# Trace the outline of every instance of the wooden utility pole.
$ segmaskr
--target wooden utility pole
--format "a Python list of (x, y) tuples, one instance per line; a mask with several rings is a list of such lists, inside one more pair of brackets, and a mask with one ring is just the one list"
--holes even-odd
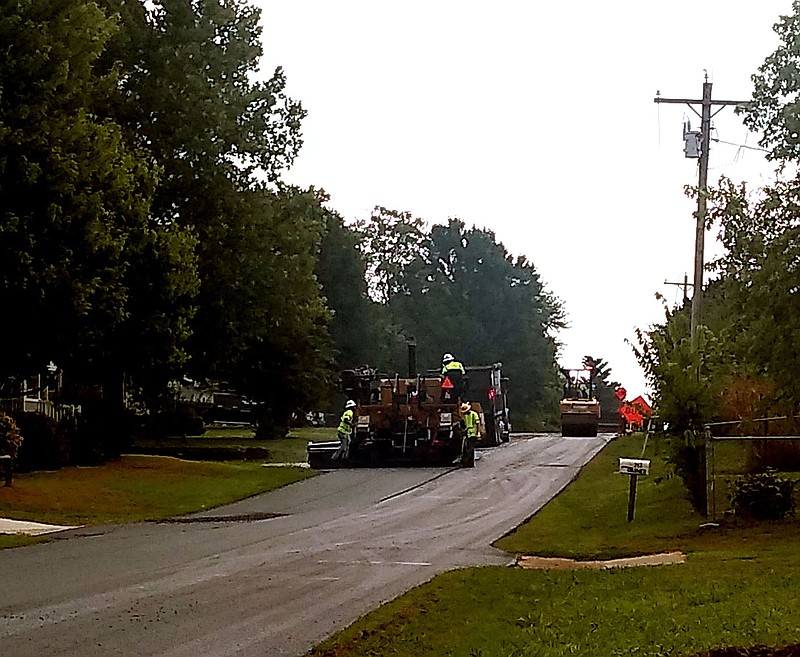
[(683, 300), (684, 306), (688, 301), (688, 287), (693, 284), (688, 284), (688, 275), (685, 273), (683, 282), (672, 282), (665, 280), (664, 283), (666, 285), (672, 285), (679, 286), (683, 288)]
[[(724, 106), (745, 106), (749, 101), (718, 100), (712, 101), (711, 97), (712, 83), (708, 82), (707, 73), (703, 85), (703, 94), (701, 100), (673, 98), (663, 98), (657, 94), (654, 103), (672, 103), (687, 104), (701, 119), (698, 194), (698, 205), (696, 215), (696, 228), (694, 274), (691, 314), (691, 338), (693, 347), (697, 348), (697, 327), (700, 323), (702, 315), (703, 290), (704, 248), (708, 168), (710, 143), (711, 118), (717, 114)], [(700, 105), (702, 110), (699, 114), (693, 105)], [(712, 114), (713, 106), (720, 106), (718, 110)]]

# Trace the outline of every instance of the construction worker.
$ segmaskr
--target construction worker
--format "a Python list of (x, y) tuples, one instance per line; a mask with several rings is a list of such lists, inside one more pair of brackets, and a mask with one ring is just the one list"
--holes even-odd
[(340, 442), (339, 446), (332, 456), (331, 460), (346, 460), (349, 455), (349, 449), (351, 437), (355, 423), (355, 414), (356, 402), (352, 400), (347, 400), (345, 404), (345, 409), (341, 417), (337, 430), (337, 435)]
[(464, 366), (449, 353), (445, 353), (442, 358), (442, 401), (446, 402), (449, 401), (455, 402), (461, 397), (464, 392), (465, 382), (465, 371)]
[(460, 463), (462, 467), (474, 467), (475, 455), (475, 446), (478, 436), (480, 420), (478, 413), (473, 410), (469, 402), (465, 402), (460, 405), (461, 417), (461, 422), (464, 433), (462, 444), (461, 462)]
[(453, 371), (459, 371), (462, 375), (466, 373), (464, 367), (459, 361), (457, 361), (453, 355), (449, 353), (445, 353), (442, 358), (442, 377)]

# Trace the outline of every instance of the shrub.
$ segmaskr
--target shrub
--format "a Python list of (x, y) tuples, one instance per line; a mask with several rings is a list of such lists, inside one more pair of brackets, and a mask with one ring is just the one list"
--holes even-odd
[(153, 418), (151, 426), (152, 430), (155, 435), (160, 437), (173, 436), (198, 436), (205, 433), (205, 425), (203, 419), (198, 415), (194, 409), (188, 408), (178, 408), (177, 410), (161, 412)]
[(23, 442), (23, 435), (20, 431), (14, 419), (5, 413), (0, 413), (0, 454), (8, 455), (16, 459), (20, 448)]
[(768, 471), (760, 473), (745, 475), (729, 481), (729, 500), (735, 515), (759, 520), (775, 520), (795, 515), (794, 491), (797, 481), (780, 476), (773, 471)]
[(790, 440), (771, 440), (767, 437), (762, 441), (751, 441), (748, 446), (748, 471), (760, 472), (771, 468), (785, 472), (795, 472), (800, 471), (800, 441)]
[(20, 413), (15, 414), (15, 419), (25, 439), (18, 458), (18, 469), (24, 471), (44, 469), (57, 469), (67, 464), (69, 456), (69, 445), (67, 435), (54, 420), (40, 413)]
[(132, 439), (140, 424), (139, 420), (134, 412), (117, 406), (101, 399), (93, 399), (82, 403), (82, 410), (72, 447), (72, 462), (81, 465), (92, 465), (102, 463), (107, 460), (119, 457), (131, 445)]

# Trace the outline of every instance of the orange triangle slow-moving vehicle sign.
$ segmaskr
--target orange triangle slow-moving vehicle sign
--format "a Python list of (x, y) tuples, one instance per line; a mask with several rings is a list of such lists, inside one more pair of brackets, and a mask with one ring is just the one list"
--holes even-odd
[(443, 389), (452, 389), (455, 387), (454, 386), (449, 377), (445, 376), (442, 382), (441, 387)]

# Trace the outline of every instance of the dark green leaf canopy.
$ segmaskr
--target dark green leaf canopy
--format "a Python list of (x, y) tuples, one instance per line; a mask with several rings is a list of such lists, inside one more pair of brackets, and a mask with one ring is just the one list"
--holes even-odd
[[(116, 337), (129, 331), (132, 324), (143, 320), (139, 282), (146, 274), (140, 256), (149, 249), (151, 262), (170, 258), (168, 244), (181, 252), (192, 238), (177, 230), (168, 235), (150, 219), (150, 209), (157, 182), (157, 171), (147, 164), (145, 153), (127, 142), (119, 125), (103, 114), (119, 78), (114, 69), (100, 76), (95, 67), (117, 26), (93, 4), (75, 0), (34, 0), (24, 3), (6, 2), (0, 15), (0, 41), (8, 55), (0, 72), (0, 293), (4, 307), (17, 309), (15, 321), (7, 323), (7, 349), (0, 366), (7, 377), (16, 378), (38, 370), (51, 361), (86, 377), (99, 377), (110, 361), (122, 357)], [(191, 296), (194, 284), (192, 259), (172, 262), (172, 268), (162, 279), (173, 297)], [(161, 353), (164, 363), (178, 359), (179, 328), (171, 319), (160, 327), (173, 347)], [(127, 354), (136, 353), (136, 346), (127, 345)]]

